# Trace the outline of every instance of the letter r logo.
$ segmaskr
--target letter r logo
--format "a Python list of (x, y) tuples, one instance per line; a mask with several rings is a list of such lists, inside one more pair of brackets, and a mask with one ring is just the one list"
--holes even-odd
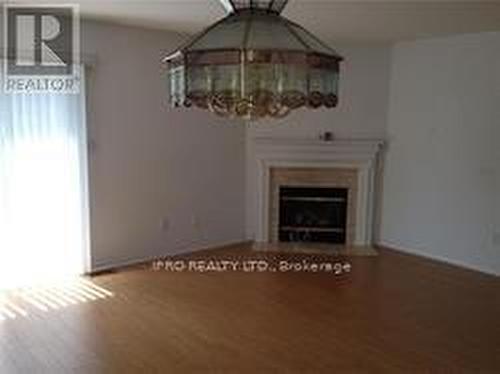
[(74, 54), (74, 8), (70, 6), (62, 7), (26, 7), (6, 6), (6, 24), (7, 74), (12, 75), (69, 75), (73, 74)]

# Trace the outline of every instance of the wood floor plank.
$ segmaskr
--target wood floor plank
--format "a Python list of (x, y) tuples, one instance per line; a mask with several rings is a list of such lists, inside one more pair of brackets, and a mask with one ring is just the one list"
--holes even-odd
[[(256, 258), (275, 263), (281, 261), (349, 261), (353, 271), (340, 277), (325, 273), (263, 272), (233, 272), (211, 273), (152, 271), (149, 265), (91, 278), (91, 282), (112, 294), (101, 298), (89, 293), (86, 302), (68, 303), (68, 293), (51, 296), (48, 301), (68, 304), (42, 312), (20, 298), (14, 300), (29, 314), (0, 322), (0, 369), (1, 373), (20, 372), (138, 373), (151, 372), (326, 372), (406, 372), (411, 371), (500, 372), (500, 282), (498, 278), (383, 249), (378, 257), (354, 257), (346, 258), (301, 254), (257, 253), (243, 246), (203, 252), (176, 258), (180, 260), (219, 259), (247, 260)], [(85, 296), (88, 289), (83, 288), (78, 295)]]

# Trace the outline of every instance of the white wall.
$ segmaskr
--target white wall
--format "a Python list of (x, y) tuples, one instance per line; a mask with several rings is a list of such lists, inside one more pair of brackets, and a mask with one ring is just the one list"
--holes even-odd
[(332, 131), (336, 137), (345, 138), (382, 138), (386, 134), (391, 48), (387, 45), (354, 45), (344, 46), (331, 43), (345, 59), (341, 66), (341, 73), (339, 99), (339, 104), (337, 108), (312, 110), (300, 109), (281, 120), (268, 120), (247, 124), (247, 153), (246, 234), (249, 239), (254, 238), (255, 229), (254, 225), (256, 213), (257, 201), (256, 190), (254, 186), (257, 175), (253, 146), (253, 140), (257, 137), (288, 138), (317, 138), (321, 132)]
[(341, 64), (339, 96), (339, 106), (334, 109), (326, 109), (322, 108), (317, 110), (300, 109), (281, 120), (269, 120), (253, 123), (248, 127), (248, 137), (316, 137), (321, 131), (333, 131), (337, 137), (371, 137), (384, 136), (386, 129), (391, 50), (389, 45), (379, 44), (339, 45), (334, 43), (330, 43), (345, 59)]
[[(175, 34), (84, 21), (82, 28), (82, 49), (84, 54), (95, 54), (97, 61), (91, 76), (89, 111), (90, 134), (96, 146), (90, 158), (92, 261), (95, 268), (171, 253), (242, 240), (244, 236), (244, 126), (220, 120), (214, 116), (199, 110), (174, 110), (168, 107), (166, 83), (160, 60), (164, 52), (173, 50), (182, 39)], [(165, 217), (168, 230), (162, 230), (162, 221)]]
[[(389, 46), (335, 46), (346, 58), (342, 70), (339, 108), (331, 110), (298, 111), (281, 121), (248, 124), (246, 130), (246, 185), (245, 180), (245, 132), (243, 126), (223, 121), (199, 110), (171, 110), (166, 103), (166, 90), (159, 61), (163, 51), (172, 50), (183, 39), (176, 34), (90, 22), (82, 24), (82, 47), (84, 53), (96, 55), (97, 61), (91, 76), (90, 99), (90, 134), (95, 143), (91, 158), (91, 213), (93, 265), (97, 267), (229, 242), (253, 237), (256, 200), (252, 182), (255, 177), (252, 144), (254, 137), (315, 137), (322, 131), (332, 131), (339, 137), (388, 137), (390, 142), (385, 167), (381, 236), (382, 243), (421, 255), (433, 257), (489, 272), (500, 274), (500, 87), (500, 33), (488, 33), (396, 44), (392, 54)], [(166, 217), (169, 230), (162, 230), (161, 222)]]
[(400, 43), (394, 48), (393, 56), (388, 127), (389, 145), (385, 167), (382, 231), (381, 235), (383, 244), (488, 272), (500, 274), (500, 59), (500, 33), (486, 33), (423, 41)]

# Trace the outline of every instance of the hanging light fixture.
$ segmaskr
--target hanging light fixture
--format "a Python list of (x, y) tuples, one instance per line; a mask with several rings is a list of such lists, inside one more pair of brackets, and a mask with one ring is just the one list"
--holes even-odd
[(268, 116), (277, 118), (286, 116), (290, 111), (301, 107), (312, 108), (334, 108), (338, 102), (339, 63), (343, 59), (335, 51), (312, 34), (297, 24), (290, 21), (280, 15), (289, 0), (221, 0), (229, 11), (229, 15), (196, 36), (185, 45), (165, 59), (168, 64), (170, 85), (170, 99), (173, 106), (197, 107), (209, 110), (221, 116), (252, 120)]

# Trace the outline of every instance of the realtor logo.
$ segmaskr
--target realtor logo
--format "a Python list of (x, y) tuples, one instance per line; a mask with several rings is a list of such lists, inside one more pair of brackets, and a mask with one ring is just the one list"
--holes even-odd
[(5, 5), (4, 10), (4, 53), (6, 57), (4, 61), (4, 89), (8, 92), (72, 92), (76, 89), (74, 85), (79, 67), (79, 27), (76, 7), (72, 5), (58, 6), (23, 6)]

